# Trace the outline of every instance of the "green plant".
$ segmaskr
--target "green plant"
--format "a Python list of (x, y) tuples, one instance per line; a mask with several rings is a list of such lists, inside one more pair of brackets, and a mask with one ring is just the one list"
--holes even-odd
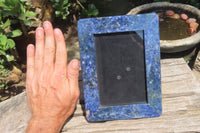
[(8, 82), (10, 81), (3, 79), (6, 77), (10, 75), (11, 73), (9, 70), (9, 64), (11, 63), (7, 62), (7, 61), (4, 56), (1, 55), (0, 58), (0, 90), (4, 90), (9, 88)]
[(88, 17), (97, 16), (98, 14), (99, 13), (94, 4), (88, 4), (88, 9), (83, 8), (82, 13), (83, 18), (84, 17)]
[(187, 62), (191, 61), (193, 59), (189, 57), (184, 57), (184, 60)]
[(31, 5), (26, 5), (27, 0), (1, 0), (0, 3), (0, 9), (1, 9), (0, 13), (2, 17), (2, 18), (6, 18), (9, 17), (11, 21), (12, 24), (20, 23), (21, 27), (23, 31), (23, 33), (27, 35), (27, 27), (25, 26), (30, 26), (33, 21), (35, 21), (36, 20), (32, 18), (36, 16), (36, 14), (34, 12), (30, 11)]
[[(81, 12), (81, 16), (84, 17), (91, 17), (96, 16), (100, 13), (99, 12), (95, 5), (91, 3), (86, 0), (76, 0), (78, 5), (80, 5), (81, 9), (82, 9)], [(85, 8), (86, 7), (88, 8)]]
[[(55, 16), (60, 18), (64, 20), (65, 19), (67, 19), (67, 16), (71, 15), (69, 14), (74, 15), (81, 14), (82, 17), (88, 17), (97, 16), (98, 14), (99, 13), (94, 4), (92, 4), (86, 0), (50, 0), (52, 4), (52, 8), (53, 7), (55, 12)], [(88, 8), (85, 8), (86, 7)]]
[(4, 80), (0, 77), (0, 90), (5, 90), (9, 88), (8, 83), (10, 81)]
[(69, 8), (71, 5), (68, 0), (50, 0), (52, 3), (53, 9), (54, 7), (56, 17), (61, 17), (62, 19), (66, 19), (70, 12), (69, 13)]
[(7, 19), (5, 23), (1, 21), (1, 20), (2, 19), (0, 15), (0, 25), (1, 25), (0, 28), (0, 54), (5, 56), (6, 57), (8, 61), (12, 61), (14, 57), (13, 57), (10, 55), (9, 55), (8, 51), (14, 48), (15, 47), (15, 43), (12, 38), (19, 36), (21, 36), (22, 33), (21, 32), (19, 29), (14, 30), (8, 29), (11, 31), (6, 32), (6, 30), (5, 29), (9, 27), (11, 24), (9, 19)]

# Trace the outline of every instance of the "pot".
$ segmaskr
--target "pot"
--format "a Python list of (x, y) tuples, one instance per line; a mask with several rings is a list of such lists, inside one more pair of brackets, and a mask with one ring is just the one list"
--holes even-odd
[[(156, 3), (145, 4), (132, 9), (127, 15), (140, 14), (144, 13), (157, 12), (169, 10), (172, 10), (178, 13), (184, 13), (191, 17), (192, 17), (196, 18), (198, 23), (199, 23), (200, 17), (200, 10), (192, 6), (185, 4), (176, 3), (162, 2), (154, 2)], [(164, 53), (172, 53), (181, 52), (192, 48), (199, 44), (200, 40), (200, 31), (199, 31), (194, 35), (183, 39), (171, 40), (160, 40), (160, 44), (161, 52)]]

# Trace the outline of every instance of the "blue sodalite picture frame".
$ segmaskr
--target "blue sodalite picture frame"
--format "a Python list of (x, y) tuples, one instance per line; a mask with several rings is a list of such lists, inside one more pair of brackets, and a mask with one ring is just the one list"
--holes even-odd
[[(85, 103), (86, 117), (88, 121), (102, 121), (122, 119), (146, 118), (149, 117), (156, 117), (160, 116), (162, 112), (161, 89), (161, 81), (160, 58), (160, 47), (159, 28), (159, 24), (158, 17), (154, 12), (149, 14), (128, 15), (122, 16), (102, 17), (98, 18), (94, 18), (82, 19), (78, 21), (78, 32), (80, 47), (81, 62), (81, 66), (83, 73), (83, 83), (84, 95)], [(125, 105), (105, 106), (101, 106), (100, 103), (98, 85), (98, 77), (96, 67), (95, 46), (94, 35), (99, 34), (113, 33), (128, 32), (132, 32), (143, 31), (144, 46), (145, 60), (145, 68), (147, 96), (147, 103)]]

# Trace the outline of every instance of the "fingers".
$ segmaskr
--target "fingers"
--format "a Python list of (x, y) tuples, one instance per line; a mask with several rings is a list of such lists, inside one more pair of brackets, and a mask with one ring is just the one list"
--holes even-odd
[(41, 81), (40, 83), (43, 87), (44, 88), (48, 86), (49, 82), (50, 79), (53, 72), (54, 66), (55, 50), (55, 43), (53, 29), (52, 25), (49, 21), (45, 21), (43, 24), (44, 30), (44, 35), (45, 33), (44, 39), (45, 37), (44, 41), (45, 45), (44, 43), (44, 51), (43, 49), (44, 55), (42, 56), (44, 56), (42, 69), (40, 77), (40, 81)]
[(79, 61), (77, 59), (73, 59), (69, 64), (67, 74), (69, 75), (67, 75), (70, 88), (72, 89), (71, 91), (72, 93), (77, 92), (78, 94), (76, 95), (79, 95), (78, 79), (79, 75)]
[(56, 73), (62, 74), (62, 75), (66, 76), (67, 64), (67, 52), (65, 42), (64, 37), (60, 29), (55, 29), (54, 32), (55, 39), (56, 45), (56, 54), (55, 67)]
[(55, 51), (55, 45), (54, 34), (52, 25), (49, 21), (45, 21), (43, 25), (45, 33), (45, 46), (44, 59), (44, 63), (45, 69), (49, 69), (47, 70), (52, 69), (50, 68), (54, 65)]
[(40, 27), (36, 29), (36, 46), (35, 61), (35, 72), (39, 75), (41, 72), (43, 64), (44, 54), (44, 32), (43, 28)]
[(35, 58), (34, 60), (35, 56), (34, 58), (35, 54), (35, 50), (34, 45), (30, 44), (27, 46), (27, 77), (26, 75), (27, 81), (26, 79), (28, 87), (30, 84), (29, 82), (31, 82), (33, 78), (34, 72)]

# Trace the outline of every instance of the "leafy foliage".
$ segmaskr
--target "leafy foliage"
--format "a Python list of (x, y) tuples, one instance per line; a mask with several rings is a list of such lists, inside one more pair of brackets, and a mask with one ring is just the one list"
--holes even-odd
[(30, 25), (33, 20), (32, 17), (36, 16), (35, 15), (35, 13), (28, 10), (32, 7), (30, 6), (25, 5), (25, 2), (28, 0), (0, 0), (0, 90), (4, 90), (8, 88), (9, 87), (8, 82), (10, 81), (6, 81), (6, 80), (2, 78), (7, 76), (10, 74), (9, 70), (12, 66), (15, 61), (15, 58), (13, 54), (11, 54), (13, 50), (14, 52), (15, 47), (15, 43), (13, 39), (14, 38), (22, 35), (22, 31), (20, 29), (16, 29), (14, 28), (16, 24), (19, 25), (21, 25), (22, 28)]
[[(77, 4), (79, 4), (82, 9), (81, 12), (81, 16), (84, 17), (94, 17), (98, 15), (99, 13), (99, 12), (95, 5), (94, 4), (89, 2), (89, 0), (88, 1), (86, 0), (78, 0), (80, 1), (77, 0)], [(86, 7), (88, 8), (85, 8)]]
[(50, 0), (52, 3), (53, 8), (55, 9), (55, 13), (56, 17), (61, 17), (62, 19), (66, 19), (70, 12), (69, 13), (69, 8), (71, 4), (67, 1), (69, 0)]
[[(76, 12), (81, 12), (81, 16), (84, 17), (88, 17), (97, 16), (98, 14), (99, 13), (94, 4), (89, 3), (87, 0), (50, 0), (55, 11), (56, 18), (57, 17), (58, 17), (64, 20), (65, 19), (67, 19), (67, 16), (71, 14), (72, 15), (76, 14)], [(78, 9), (77, 7), (78, 5)], [(85, 8), (86, 7), (88, 8)]]
[(1, 54), (0, 56), (0, 90), (5, 90), (9, 88), (8, 82), (10, 81), (8, 81), (3, 79), (3, 77), (6, 77), (12, 73), (9, 71), (9, 63), (6, 61), (5, 56), (4, 58)]
[[(24, 4), (28, 1), (26, 0), (0, 0), (0, 55), (1, 55), (5, 56), (8, 62), (10, 61), (14, 61), (14, 57), (10, 52), (14, 47), (15, 49), (15, 43), (13, 39), (11, 38), (17, 37), (22, 35), (22, 32), (25, 33), (27, 28), (26, 26), (28, 26), (34, 21), (33, 17), (35, 17), (35, 13), (31, 11), (30, 10), (32, 6)], [(15, 24), (21, 25), (21, 26), (22, 31), (19, 29), (15, 29), (13, 28)]]
[[(8, 28), (11, 24), (9, 19), (7, 19), (6, 22), (0, 21), (0, 55), (2, 55), (6, 57), (8, 61), (12, 61), (14, 58), (11, 54), (10, 56), (8, 51), (14, 48), (15, 47), (15, 43), (12, 38), (19, 36), (23, 35), (22, 34), (21, 30), (17, 29), (6, 32), (5, 29)], [(2, 20), (1, 18), (0, 16), (0, 20)]]
[(191, 61), (193, 59), (189, 57), (184, 57), (184, 60), (187, 62)]
[(24, 24), (28, 26), (35, 20), (33, 19), (31, 19), (37, 15), (33, 12), (28, 10), (32, 7), (31, 5), (27, 5), (24, 3), (28, 1), (26, 0), (1, 0), (0, 2), (0, 6), (1, 12), (0, 12), (3, 18), (4, 17), (12, 17), (12, 20), (16, 20), (14, 22), (24, 21), (23, 22)]
[[(9, 75), (10, 74), (8, 69), (10, 64), (10, 62), (14, 61), (14, 57), (11, 53), (10, 55), (10, 50), (14, 48), (15, 46), (15, 42), (11, 38), (19, 36), (22, 34), (20, 30), (18, 29), (12, 31), (6, 32), (5, 33), (5, 29), (9, 27), (11, 24), (9, 19), (8, 18), (4, 24), (2, 21), (0, 21), (0, 90), (5, 89), (6, 89), (10, 86), (8, 86), (8, 81), (3, 80), (2, 77), (5, 77)], [(0, 16), (0, 20), (3, 20), (1, 18)]]
[(83, 9), (82, 14), (82, 16), (90, 17), (95, 16), (97, 16), (99, 12), (98, 11), (94, 4), (89, 4), (88, 7), (88, 9)]

